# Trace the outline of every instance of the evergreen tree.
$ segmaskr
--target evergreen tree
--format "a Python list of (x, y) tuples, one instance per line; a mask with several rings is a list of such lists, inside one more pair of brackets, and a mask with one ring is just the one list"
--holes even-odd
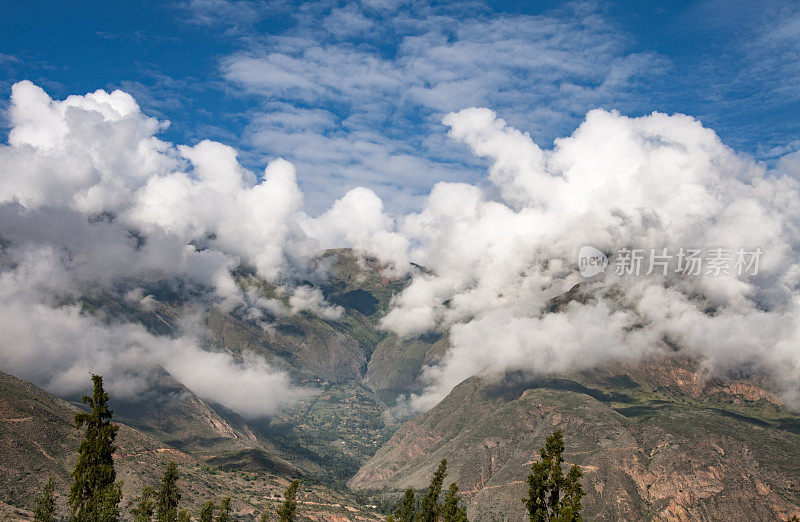
[(216, 522), (230, 522), (230, 509), (231, 497), (227, 496), (221, 501), (220, 506), (220, 510), (216, 518)]
[(562, 500), (562, 505), (557, 520), (564, 522), (569, 522), (573, 521), (578, 522), (582, 520), (580, 513), (582, 508), (581, 500), (585, 493), (580, 482), (583, 472), (577, 465), (573, 465), (570, 469), (565, 480), (564, 488), (564, 496)]
[(278, 517), (281, 522), (292, 522), (295, 518), (295, 513), (297, 505), (296, 498), (297, 491), (299, 487), (299, 480), (295, 479), (284, 492), (284, 501), (283, 503), (277, 512)]
[(177, 518), (178, 522), (191, 522), (191, 513), (186, 509), (181, 509), (178, 513), (178, 514)]
[(556, 430), (551, 436), (547, 438), (544, 446), (540, 451), (541, 460), (532, 464), (532, 471), (527, 480), (529, 487), (528, 497), (523, 500), (528, 512), (530, 522), (554, 521), (563, 522), (578, 522), (582, 520), (580, 513), (581, 507), (581, 500), (584, 494), (580, 481), (582, 473), (578, 466), (574, 465), (565, 477), (562, 470), (564, 446), (562, 430)]
[(435, 522), (439, 511), (438, 499), (441, 492), (444, 478), (446, 474), (447, 460), (443, 459), (440, 464), (433, 477), (427, 492), (421, 503), (420, 512), (416, 519), (421, 522)]
[(459, 505), (460, 497), (458, 494), (458, 486), (454, 481), (450, 486), (440, 509), (441, 521), (444, 522), (467, 522), (466, 511)]
[(54, 487), (54, 479), (51, 477), (45, 486), (41, 494), (37, 499), (36, 507), (34, 513), (34, 520), (37, 522), (53, 522), (55, 519), (55, 503), (53, 491)]
[(134, 516), (134, 522), (151, 522), (155, 508), (155, 503), (154, 498), (156, 493), (154, 488), (150, 486), (145, 486), (142, 490), (141, 495), (133, 501), (135, 505), (129, 512)]
[(261, 514), (259, 521), (262, 522), (268, 522), (271, 518), (271, 513), (272, 507), (270, 503), (267, 503), (264, 508), (264, 509)]
[(99, 507), (96, 520), (106, 522), (115, 521), (119, 519), (119, 509), (118, 505), (122, 498), (122, 482), (116, 482), (105, 488), (101, 491), (100, 498)]
[(176, 522), (178, 517), (178, 507), (181, 497), (181, 493), (177, 485), (178, 473), (175, 461), (170, 461), (164, 473), (158, 495), (156, 518), (157, 522)]
[(397, 522), (413, 522), (416, 508), (416, 502), (414, 490), (410, 488), (406, 490), (403, 500), (394, 513)]
[(118, 520), (119, 515), (117, 505), (121, 497), (121, 489), (119, 484), (115, 484), (116, 476), (113, 463), (114, 441), (118, 427), (110, 423), (112, 412), (107, 405), (108, 397), (103, 388), (101, 376), (92, 375), (94, 388), (92, 397), (86, 395), (82, 397), (83, 402), (90, 405), (91, 413), (81, 412), (75, 415), (76, 430), (85, 427), (84, 438), (79, 446), (77, 462), (71, 475), (73, 480), (68, 501), (72, 520), (76, 522), (105, 522)]
[(203, 506), (200, 512), (199, 518), (200, 522), (213, 522), (213, 513), (215, 508), (215, 504), (213, 500), (208, 500)]

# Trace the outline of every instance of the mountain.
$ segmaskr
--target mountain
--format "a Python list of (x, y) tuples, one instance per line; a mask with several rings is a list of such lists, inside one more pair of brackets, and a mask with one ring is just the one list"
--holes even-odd
[[(243, 514), (260, 510), (265, 499), (278, 498), (292, 477), (302, 477), (303, 514), (324, 513), (372, 518), (375, 512), (359, 508), (352, 497), (322, 485), (342, 486), (393, 433), (397, 425), (383, 414), (389, 408), (364, 380), (372, 353), (386, 334), (376, 327), (392, 296), (404, 287), (408, 279), (386, 279), (377, 261), (357, 258), (350, 250), (326, 251), (317, 261), (329, 275), (323, 285), (307, 282), (310, 287), (321, 289), (328, 301), (342, 307), (342, 315), (331, 319), (308, 311), (270, 317), (272, 328), (266, 328), (235, 310), (224, 312), (203, 302), (202, 292), (177, 281), (127, 281), (129, 287), (142, 288), (153, 298), (151, 310), (143, 310), (125, 298), (125, 288), (115, 291), (88, 291), (80, 300), (83, 312), (109, 322), (138, 322), (154, 335), (180, 336), (182, 318), (200, 312), (207, 350), (226, 352), (240, 358), (245, 351), (264, 356), (270, 364), (284, 370), (313, 393), (295, 405), (268, 419), (246, 419), (221, 405), (202, 400), (162, 368), (155, 368), (147, 375), (147, 391), (125, 400), (112, 396), (110, 403), (120, 428), (117, 462), (126, 500), (134, 497), (145, 483), (156, 484), (168, 459), (179, 461), (185, 498), (193, 505), (227, 492), (234, 494), (234, 507)], [(77, 407), (26, 382), (2, 373), (3, 391), (0, 425), (3, 429), (4, 452), (3, 469), (9, 469), (0, 485), (4, 501), (0, 513), (31, 509), (37, 492), (50, 475), (56, 477), (56, 491), (66, 493), (79, 435), (71, 421)], [(244, 267), (234, 273), (241, 288), (288, 303), (272, 286)]]
[[(379, 322), (410, 278), (388, 278), (377, 260), (359, 258), (350, 250), (330, 250), (319, 255), (316, 267), (327, 275), (301, 282), (341, 309), (337, 315), (306, 309), (255, 318), (242, 309), (222, 310), (204, 301), (203, 292), (174, 281), (128, 281), (153, 297), (149, 310), (134, 305), (123, 296), (129, 289), (87, 293), (81, 300), (83, 312), (110, 322), (136, 322), (159, 336), (179, 336), (186, 317), (198, 317), (203, 329), (202, 347), (241, 359), (248, 353), (258, 354), (310, 392), (301, 401), (267, 418), (245, 418), (221, 405), (202, 399), (160, 367), (149, 371), (147, 391), (127, 400), (111, 397), (116, 420), (122, 424), (118, 462), (128, 500), (145, 483), (156, 483), (167, 459), (179, 460), (187, 500), (196, 508), (202, 500), (232, 493), (236, 510), (243, 515), (259, 510), (265, 499), (278, 496), (290, 478), (301, 476), (303, 505), (303, 516), (376, 517), (375, 511), (357, 505), (394, 503), (406, 487), (425, 488), (440, 458), (449, 458), (449, 481), (458, 481), (473, 520), (521, 519), (526, 476), (542, 442), (557, 427), (564, 429), (568, 461), (583, 466), (586, 519), (786, 519), (800, 504), (800, 416), (790, 411), (770, 391), (770, 383), (755, 376), (727, 381), (705, 378), (698, 361), (676, 356), (564, 375), (507, 374), (496, 380), (472, 378), (457, 386), (446, 399), (427, 413), (403, 423), (387, 415), (399, 395), (422, 390), (418, 378), (425, 365), (434, 363), (450, 348), (448, 331), (405, 340), (381, 329)], [(35, 492), (50, 474), (58, 477), (57, 490), (65, 492), (78, 438), (71, 421), (75, 406), (5, 374), (0, 424), (4, 445), (3, 470), (1, 515), (31, 508)], [(237, 284), (250, 295), (279, 301), (287, 311), (292, 306), (286, 294), (244, 266), (234, 271)], [(543, 313), (554, 312), (582, 295), (578, 286), (549, 302)]]
[(206, 460), (213, 464), (234, 469), (273, 473), (285, 477), (302, 475), (302, 471), (278, 455), (280, 451), (263, 438), (259, 439), (245, 419), (217, 405), (213, 407), (201, 399), (162, 369), (155, 369), (148, 377), (148, 389), (134, 399), (121, 400), (112, 398), (110, 402), (115, 411), (115, 418), (160, 442)]
[[(320, 281), (302, 283), (322, 293), (327, 302), (342, 308), (337, 317), (306, 310), (255, 318), (240, 309), (224, 311), (203, 301), (202, 293), (177, 281), (127, 281), (128, 287), (143, 289), (152, 298), (149, 310), (144, 311), (125, 297), (126, 288), (115, 292), (88, 292), (81, 300), (83, 311), (106, 321), (136, 322), (156, 335), (178, 336), (186, 317), (199, 317), (205, 337), (200, 340), (207, 350), (229, 353), (237, 360), (248, 354), (264, 357), (272, 367), (282, 369), (311, 393), (305, 399), (268, 419), (246, 419), (220, 405), (202, 401), (161, 368), (150, 372), (146, 394), (127, 401), (115, 401), (115, 406), (124, 421), (163, 442), (199, 454), (224, 454), (217, 463), (252, 470), (264, 469), (287, 476), (298, 473), (327, 484), (342, 486), (391, 435), (397, 426), (384, 414), (388, 407), (383, 399), (394, 400), (395, 394), (382, 394), (365, 379), (373, 354), (387, 333), (377, 327), (381, 316), (388, 310), (391, 298), (407, 284), (408, 278), (387, 278), (377, 260), (359, 257), (349, 250), (329, 250), (317, 257), (317, 268), (327, 275)], [(252, 270), (242, 266), (233, 272), (239, 287), (249, 294), (279, 302), (289, 311), (290, 299), (274, 285), (258, 278)]]
[(702, 378), (694, 361), (676, 357), (633, 365), (618, 365), (573, 375), (537, 377), (511, 374), (496, 382), (472, 378), (457, 386), (448, 397), (431, 410), (405, 424), (350, 481), (350, 486), (396, 498), (405, 487), (424, 488), (441, 458), (448, 458), (447, 482), (457, 481), (467, 501), (470, 520), (524, 519), (521, 500), (526, 494), (525, 480), (545, 438), (559, 427), (565, 434), (567, 463), (580, 465), (584, 472), (586, 520), (633, 520), (650, 519), (683, 520), (785, 520), (800, 509), (800, 415), (787, 410), (769, 391), (748, 381), (719, 382)]
[[(180, 476), (179, 485), (183, 494), (183, 504), (196, 514), (204, 501), (233, 495), (233, 508), (239, 517), (257, 517), (267, 501), (277, 502), (293, 476), (299, 472), (286, 463), (283, 468), (275, 464), (280, 462), (263, 450), (259, 451), (249, 436), (242, 439), (242, 434), (201, 405), (195, 411), (208, 411), (206, 434), (215, 434), (218, 439), (228, 439), (227, 453), (208, 453), (190, 445), (167, 444), (134, 427), (115, 421), (120, 427), (116, 441), (118, 449), (114, 456), (118, 479), (123, 481), (123, 504), (138, 495), (145, 484), (157, 485), (168, 462), (172, 459), (178, 463)], [(39, 491), (50, 477), (55, 478), (56, 504), (61, 513), (66, 514), (65, 502), (70, 483), (69, 474), (74, 464), (81, 435), (75, 428), (73, 418), (79, 407), (54, 396), (27, 382), (0, 371), (0, 489), (3, 493), (0, 514), (4, 520), (29, 519)], [(358, 508), (357, 502), (351, 497), (305, 481), (300, 492), (300, 516), (306, 520), (328, 520), (357, 515), (366, 520), (376, 520), (375, 512)], [(261, 456), (251, 470), (227, 462), (236, 451), (243, 453), (247, 448)], [(226, 448), (218, 441), (215, 447), (220, 452)], [(193, 430), (200, 424), (189, 422)], [(188, 422), (178, 417), (183, 426)], [(190, 396), (189, 402), (199, 400)]]

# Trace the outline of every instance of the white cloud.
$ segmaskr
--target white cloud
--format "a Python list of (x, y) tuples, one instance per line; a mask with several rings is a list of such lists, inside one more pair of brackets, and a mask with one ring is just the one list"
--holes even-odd
[[(0, 356), (3, 367), (61, 394), (84, 388), (89, 371), (106, 374), (115, 394), (130, 395), (144, 386), (146, 373), (157, 365), (165, 368), (203, 398), (213, 400), (249, 416), (269, 414), (303, 394), (284, 373), (270, 368), (263, 360), (248, 356), (239, 364), (228, 355), (204, 351), (189, 334), (176, 339), (150, 335), (143, 327), (128, 323), (101, 323), (69, 303), (96, 291), (115, 293), (130, 280), (149, 282), (178, 279), (200, 292), (211, 289), (203, 298), (226, 311), (237, 307), (257, 321), (264, 311), (277, 316), (306, 310), (334, 320), (343, 310), (327, 304), (318, 289), (293, 288), (296, 278), (312, 270), (307, 263), (321, 249), (318, 239), (306, 233), (300, 225), (310, 219), (302, 211), (303, 200), (293, 165), (281, 159), (271, 162), (260, 179), (239, 164), (232, 148), (206, 140), (194, 146), (177, 146), (154, 137), (165, 126), (143, 114), (131, 96), (121, 91), (92, 93), (57, 101), (28, 81), (13, 86), (9, 117), (11, 127), (7, 145), (0, 145), (0, 237), (3, 241), (0, 259), (0, 303), (4, 336)], [(241, 290), (230, 273), (240, 263), (251, 265), (262, 278), (286, 288), (290, 306)], [(157, 303), (141, 289), (126, 289), (118, 297), (147, 312)], [(367, 230), (353, 237), (339, 235), (333, 240), (373, 246)], [(352, 223), (359, 207), (340, 207), (338, 217)]]
[(307, 311), (326, 319), (333, 320), (338, 319), (342, 316), (344, 309), (340, 306), (333, 306), (325, 302), (324, 297), (319, 289), (306, 286), (301, 286), (294, 289), (289, 298), (289, 304), (293, 313), (298, 313), (302, 311)]
[(393, 231), (395, 227), (394, 220), (384, 213), (382, 200), (371, 190), (363, 187), (359, 187), (350, 191), (334, 203), (332, 207), (319, 217), (306, 220), (302, 225), (309, 235), (316, 238), (324, 245), (347, 244), (364, 253), (374, 255), (396, 273), (405, 273), (409, 266), (408, 251), (409, 245), (405, 237)]
[[(403, 335), (415, 335), (428, 330), (450, 328), (452, 348), (440, 363), (424, 370), (425, 392), (400, 405), (415, 410), (430, 408), (460, 381), (474, 374), (497, 375), (506, 370), (561, 371), (590, 367), (615, 359), (630, 360), (661, 350), (666, 352), (665, 339), (701, 359), (719, 375), (739, 368), (768, 373), (788, 400), (797, 401), (800, 382), (798, 307), (799, 183), (791, 174), (791, 158), (781, 163), (784, 171), (771, 171), (724, 146), (716, 134), (688, 116), (656, 114), (631, 119), (614, 112), (594, 110), (571, 136), (557, 140), (552, 150), (541, 150), (528, 136), (510, 127), (487, 109), (468, 109), (446, 116), (451, 136), (468, 144), (475, 154), (490, 159), (489, 178), (501, 197), (495, 202), (477, 187), (459, 184), (437, 184), (422, 212), (406, 216), (401, 230), (417, 248), (412, 254), (434, 273), (420, 276), (396, 299), (394, 309), (382, 320), (385, 327)], [(612, 254), (622, 247), (668, 249), (674, 254), (681, 248), (763, 249), (758, 276), (729, 274), (682, 278), (675, 274), (634, 277), (616, 276), (610, 266), (603, 281), (584, 288), (586, 302), (575, 302), (557, 313), (541, 314), (549, 299), (564, 293), (581, 280), (573, 268), (581, 245), (591, 245)]]
[(123, 298), (127, 303), (132, 304), (144, 311), (150, 312), (156, 309), (156, 298), (152, 295), (145, 295), (144, 289), (140, 288), (136, 288), (124, 293)]
[[(197, 341), (189, 336), (174, 338), (149, 334), (140, 324), (104, 322), (81, 313), (79, 305), (59, 304), (50, 290), (55, 286), (62, 289), (71, 276), (65, 269), (58, 253), (49, 248), (27, 251), (27, 258), (17, 269), (0, 272), (0, 331), (4, 332), (0, 346), (0, 365), (5, 370), (32, 381), (57, 394), (75, 394), (84, 391), (91, 373), (104, 374), (106, 386), (112, 394), (121, 398), (133, 398), (147, 387), (148, 372), (159, 367), (164, 368), (202, 398), (215, 401), (248, 417), (268, 415), (306, 395), (305, 391), (293, 385), (286, 374), (270, 368), (263, 360), (248, 354), (242, 363), (235, 362), (230, 354), (208, 352), (200, 348)], [(136, 292), (129, 297), (135, 298), (140, 294)]]
[[(274, 159), (260, 177), (241, 166), (233, 149), (211, 141), (181, 147), (155, 138), (162, 124), (144, 115), (128, 94), (99, 92), (56, 102), (29, 81), (13, 87), (9, 143), (0, 147), (0, 235), (3, 239), (0, 303), (10, 341), (2, 346), (2, 364), (56, 391), (70, 390), (91, 371), (113, 373), (123, 394), (143, 385), (135, 361), (166, 368), (196, 392), (252, 416), (268, 413), (302, 394), (290, 384), (287, 376), (250, 357), (242, 365), (223, 355), (200, 350), (192, 337), (160, 339), (131, 324), (101, 324), (63, 303), (98, 286), (109, 291), (123, 278), (151, 281), (175, 278), (212, 290), (218, 307), (239, 308), (252, 320), (307, 311), (335, 320), (343, 311), (325, 302), (320, 291), (297, 283), (309, 273), (308, 261), (322, 248), (349, 246), (374, 255), (397, 274), (407, 272), (409, 260), (425, 265), (383, 319), (384, 327), (405, 336), (450, 328), (451, 349), (441, 362), (423, 371), (426, 391), (403, 404), (414, 410), (429, 408), (461, 380), (475, 374), (498, 376), (506, 370), (561, 371), (647, 356), (664, 348), (665, 339), (702, 358), (710, 369), (721, 374), (743, 367), (767, 373), (789, 400), (799, 400), (800, 367), (798, 311), (800, 204), (795, 155), (786, 155), (772, 171), (725, 146), (716, 134), (689, 116), (659, 114), (630, 119), (614, 111), (591, 110), (579, 128), (547, 150), (486, 108), (469, 108), (444, 117), (450, 135), (490, 164), (486, 183), (435, 183), (421, 211), (394, 217), (374, 190), (354, 187), (318, 216), (307, 216), (294, 165)], [(548, 314), (541, 313), (550, 300), (582, 281), (573, 266), (577, 252), (586, 243), (608, 253), (620, 248), (761, 248), (764, 252), (758, 276), (608, 277), (583, 289), (585, 299)], [(240, 289), (229, 273), (240, 263), (248, 263), (283, 292), (288, 304)], [(321, 110), (295, 111), (283, 106), (280, 124), (273, 128), (274, 137), (311, 123), (322, 130), (337, 120)], [(146, 308), (155, 304), (136, 290), (119, 296)], [(247, 397), (273, 393), (262, 409)], [(344, 155), (376, 150), (362, 145)], [(332, 137), (314, 143), (324, 148)]]
[[(437, 181), (477, 180), (477, 163), (461, 150), (442, 143), (439, 122), (444, 113), (472, 106), (490, 106), (547, 140), (570, 128), (590, 108), (610, 103), (621, 107), (633, 101), (628, 91), (632, 85), (659, 72), (665, 61), (654, 54), (629, 52), (626, 41), (592, 10), (567, 7), (565, 12), (552, 12), (541, 16), (495, 15), (482, 5), (434, 6), (417, 2), (405, 6), (387, 5), (380, 7), (351, 3), (338, 8), (316, 3), (296, 11), (294, 27), (277, 35), (243, 37), (243, 50), (221, 59), (221, 73), (233, 85), (261, 102), (251, 113), (245, 140), (266, 158), (284, 154), (301, 170), (311, 204), (318, 212), (342, 193), (364, 183), (382, 197), (390, 211), (417, 209), (420, 197)], [(286, 128), (287, 113), (327, 113), (324, 124), (300, 128)], [(330, 177), (340, 180), (344, 186), (331, 189)], [(286, 104), (299, 107), (287, 111)]]

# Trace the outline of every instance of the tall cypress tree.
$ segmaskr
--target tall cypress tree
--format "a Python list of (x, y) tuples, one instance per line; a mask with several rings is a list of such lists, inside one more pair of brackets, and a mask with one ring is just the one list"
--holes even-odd
[(181, 497), (181, 493), (177, 485), (178, 473), (175, 461), (170, 461), (164, 474), (162, 480), (158, 495), (156, 518), (158, 522), (176, 522), (178, 515), (178, 506)]
[(230, 518), (230, 510), (231, 496), (227, 496), (221, 501), (219, 514), (217, 515), (216, 522), (229, 522)]
[(35, 522), (53, 522), (55, 519), (55, 503), (53, 491), (54, 487), (54, 479), (51, 477), (48, 481), (41, 494), (37, 499), (37, 502), (34, 514), (34, 518)]
[(528, 497), (522, 500), (528, 511), (530, 522), (558, 521), (563, 522), (578, 522), (582, 520), (580, 513), (581, 507), (581, 499), (584, 494), (580, 481), (582, 473), (577, 465), (572, 466), (566, 477), (562, 472), (564, 447), (563, 435), (560, 429), (546, 439), (545, 444), (540, 451), (541, 460), (532, 464), (532, 472), (527, 479), (529, 487)]
[(406, 490), (403, 500), (395, 511), (394, 516), (398, 522), (413, 522), (415, 514), (416, 506), (415, 494), (413, 489), (410, 488)]
[(154, 488), (150, 486), (144, 486), (141, 494), (133, 501), (134, 507), (129, 511), (134, 517), (134, 522), (151, 522), (155, 509), (155, 503), (154, 498), (156, 493)]
[(450, 486), (440, 509), (441, 521), (444, 522), (467, 522), (466, 511), (459, 505), (460, 497), (458, 494), (458, 486), (454, 481)]
[(200, 512), (199, 518), (201, 522), (213, 522), (213, 513), (215, 508), (215, 504), (213, 500), (208, 500), (203, 506)]
[(427, 492), (421, 503), (420, 512), (417, 518), (420, 522), (435, 522), (439, 511), (438, 499), (441, 492), (444, 478), (446, 474), (447, 464), (447, 460), (443, 459), (440, 464), (433, 477)]
[(297, 491), (299, 487), (299, 480), (295, 479), (285, 491), (284, 494), (284, 501), (283, 503), (277, 512), (278, 517), (281, 522), (292, 522), (295, 518), (295, 513), (297, 505), (296, 498)]
[(118, 505), (121, 495), (120, 484), (115, 484), (116, 476), (113, 463), (114, 441), (118, 427), (111, 424), (112, 412), (107, 405), (108, 397), (103, 388), (101, 376), (92, 375), (94, 388), (92, 397), (82, 396), (83, 402), (90, 405), (91, 413), (82, 412), (75, 415), (76, 430), (85, 427), (84, 438), (80, 445), (77, 462), (72, 473), (73, 481), (68, 501), (72, 520), (76, 522), (107, 522), (117, 520), (119, 516)]

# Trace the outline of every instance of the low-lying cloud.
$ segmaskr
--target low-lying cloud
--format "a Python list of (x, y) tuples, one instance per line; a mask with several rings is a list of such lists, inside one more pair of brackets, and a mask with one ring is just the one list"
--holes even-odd
[(0, 365), (6, 370), (31, 380), (56, 394), (73, 395), (86, 389), (88, 376), (93, 372), (108, 376), (106, 386), (116, 397), (132, 399), (146, 390), (148, 374), (157, 368), (163, 368), (203, 399), (211, 400), (249, 417), (268, 415), (306, 395), (306, 391), (293, 385), (285, 373), (270, 368), (263, 360), (247, 354), (242, 361), (235, 361), (230, 354), (206, 351), (200, 348), (199, 325), (187, 325), (184, 335), (177, 337), (152, 335), (140, 324), (105, 321), (82, 313), (80, 305), (57, 303), (66, 296), (53, 291), (64, 291), (71, 277), (60, 258), (62, 254), (50, 247), (26, 251), (26, 257), (16, 269), (0, 272), (0, 330), (4, 334), (0, 346)]

